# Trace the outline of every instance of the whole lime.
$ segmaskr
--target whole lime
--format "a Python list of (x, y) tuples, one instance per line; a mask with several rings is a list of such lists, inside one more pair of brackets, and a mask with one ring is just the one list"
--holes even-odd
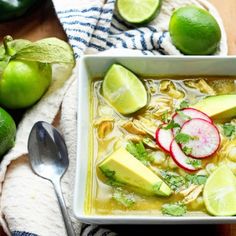
[(190, 5), (178, 9), (172, 14), (169, 25), (169, 30), (171, 38), (173, 43), (182, 53), (192, 55), (207, 55), (215, 53), (219, 45), (221, 38), (221, 31), (219, 26), (217, 22), (213, 16), (207, 11), (198, 7)]
[(15, 123), (13, 119), (4, 109), (0, 108), (0, 147), (0, 156), (1, 156), (11, 148), (14, 144), (16, 132), (16, 127)]
[(11, 60), (3, 72), (2, 76), (0, 80), (0, 104), (5, 107), (12, 109), (25, 108), (30, 106), (40, 99), (50, 85), (52, 78), (52, 69), (50, 64), (35, 62), (19, 60)]

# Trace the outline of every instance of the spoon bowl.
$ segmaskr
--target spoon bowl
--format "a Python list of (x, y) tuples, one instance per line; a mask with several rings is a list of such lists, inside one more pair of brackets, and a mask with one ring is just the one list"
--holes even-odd
[(58, 130), (51, 125), (45, 122), (37, 122), (33, 127), (30, 134), (28, 144), (28, 149), (30, 157), (30, 161), (32, 168), (36, 174), (44, 178), (48, 179), (57, 178), (61, 178), (64, 174), (68, 167), (69, 163), (68, 154), (67, 150), (66, 145), (61, 135)]
[(65, 142), (58, 130), (48, 123), (42, 121), (38, 121), (33, 127), (30, 133), (28, 141), (28, 147), (30, 163), (33, 170), (38, 176), (42, 177), (51, 181), (54, 186), (55, 191), (57, 196), (60, 207), (64, 220), (68, 236), (76, 236), (68, 213), (66, 207), (62, 193), (61, 188), (60, 182), (61, 178), (67, 170), (69, 163), (68, 154)]

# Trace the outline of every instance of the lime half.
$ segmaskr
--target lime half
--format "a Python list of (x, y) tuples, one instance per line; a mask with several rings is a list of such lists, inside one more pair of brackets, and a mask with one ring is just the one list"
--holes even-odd
[(236, 214), (236, 179), (234, 175), (230, 169), (225, 165), (218, 167), (210, 176), (207, 181), (204, 188), (203, 195), (205, 204), (207, 209), (212, 215), (219, 216), (231, 216)]
[(125, 115), (133, 113), (144, 107), (147, 103), (147, 93), (145, 88), (143, 84), (133, 73), (122, 66), (117, 64), (113, 64), (106, 74), (103, 83), (102, 87), (102, 91), (103, 95), (114, 108), (120, 113)]
[(159, 8), (161, 4), (161, 0), (117, 0), (117, 8), (120, 15), (123, 19), (129, 23), (134, 24), (143, 24), (148, 23), (155, 18), (155, 17), (158, 12)]

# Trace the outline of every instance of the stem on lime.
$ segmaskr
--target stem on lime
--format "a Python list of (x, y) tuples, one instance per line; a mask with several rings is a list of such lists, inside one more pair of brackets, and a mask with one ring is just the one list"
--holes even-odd
[(14, 49), (9, 46), (9, 42), (13, 41), (13, 38), (9, 35), (8, 35), (4, 37), (3, 42), (4, 47), (6, 55), (10, 56), (14, 56), (16, 52), (15, 51)]

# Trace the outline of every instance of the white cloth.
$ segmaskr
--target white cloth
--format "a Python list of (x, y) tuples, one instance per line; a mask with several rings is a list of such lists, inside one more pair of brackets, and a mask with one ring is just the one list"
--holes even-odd
[[(42, 120), (52, 123), (56, 120), (59, 120), (59, 127), (63, 134), (69, 151), (70, 164), (68, 169), (62, 180), (62, 187), (64, 196), (71, 215), (74, 226), (78, 235), (80, 234), (81, 225), (73, 216), (71, 208), (72, 201), (75, 170), (76, 154), (76, 89), (77, 67), (73, 70), (73, 74), (69, 77), (68, 70), (64, 67), (55, 65), (53, 75), (53, 82), (50, 88), (41, 101), (26, 112), (18, 127), (15, 146), (4, 158), (0, 165), (0, 222), (6, 233), (16, 235), (27, 235), (19, 232), (29, 232), (37, 235), (50, 236), (65, 236), (66, 234), (63, 222), (54, 191), (50, 182), (34, 175), (29, 165), (27, 154), (27, 141), (29, 133), (33, 125), (37, 121)], [(161, 54), (180, 55), (180, 53), (172, 44), (168, 32), (168, 23), (173, 10), (181, 6), (188, 4), (194, 4), (205, 8), (213, 14), (219, 23), (222, 31), (222, 39), (219, 49), (216, 54), (221, 55), (227, 55), (227, 43), (226, 36), (221, 19), (213, 6), (204, 0), (163, 0), (163, 4), (159, 16), (146, 27), (131, 29), (119, 18), (114, 10), (115, 0), (110, 0), (106, 1), (100, 0), (71, 0), (65, 1), (57, 0), (53, 0), (58, 17), (68, 37), (69, 41), (73, 48), (78, 62), (80, 56), (84, 53), (97, 53), (105, 50), (112, 49), (112, 55), (125, 52), (120, 48), (127, 48), (137, 50), (141, 53), (147, 55), (159, 55)], [(61, 105), (61, 114), (57, 115)], [(84, 230), (83, 235), (87, 234)]]

